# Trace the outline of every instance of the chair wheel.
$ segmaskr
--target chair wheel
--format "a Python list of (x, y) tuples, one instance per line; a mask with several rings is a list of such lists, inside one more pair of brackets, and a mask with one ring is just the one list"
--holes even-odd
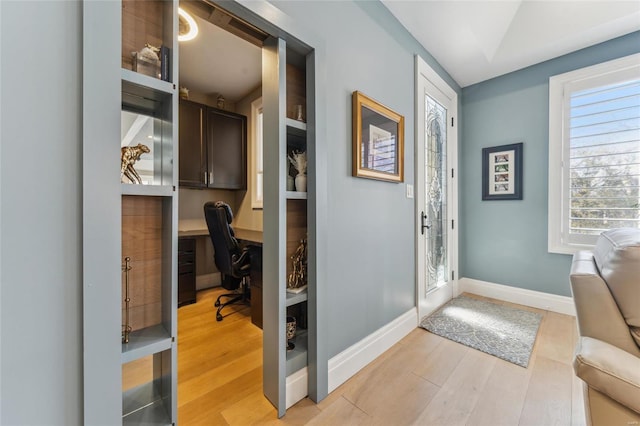
[(223, 316), (219, 313), (217, 313), (216, 316), (216, 320), (219, 322), (223, 320)]
[(219, 307), (220, 305), (220, 301), (218, 300), (216, 300), (214, 304), (214, 307)]

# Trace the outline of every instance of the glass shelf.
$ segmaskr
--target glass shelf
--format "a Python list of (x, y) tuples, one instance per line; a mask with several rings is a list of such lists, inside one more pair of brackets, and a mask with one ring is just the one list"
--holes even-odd
[(122, 344), (121, 361), (123, 364), (152, 354), (158, 353), (171, 348), (173, 341), (172, 337), (162, 324), (152, 326), (139, 330), (131, 331), (128, 344)]

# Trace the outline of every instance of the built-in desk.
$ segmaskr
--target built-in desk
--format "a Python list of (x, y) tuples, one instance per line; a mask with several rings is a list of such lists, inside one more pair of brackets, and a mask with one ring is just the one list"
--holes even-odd
[[(257, 326), (262, 328), (262, 253), (263, 233), (259, 231), (233, 227), (236, 239), (251, 245), (257, 246), (250, 251), (251, 259), (250, 290), (251, 288), (251, 310), (252, 322)], [(200, 237), (209, 237), (209, 233), (205, 219), (185, 219), (178, 222), (178, 235), (179, 239), (192, 239)], [(180, 293), (180, 286), (182, 281), (179, 280), (178, 285)], [(195, 287), (195, 280), (193, 286)]]
[[(178, 227), (178, 237), (186, 237), (209, 236), (208, 228), (204, 219), (186, 219), (182, 220), (179, 220)], [(263, 244), (263, 232), (236, 227), (232, 225), (236, 238), (247, 242), (259, 245)]]

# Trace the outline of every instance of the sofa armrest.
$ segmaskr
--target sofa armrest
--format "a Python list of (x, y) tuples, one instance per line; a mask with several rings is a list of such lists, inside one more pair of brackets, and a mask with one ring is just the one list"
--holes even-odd
[(631, 335), (630, 329), (623, 317), (606, 283), (600, 276), (591, 252), (583, 251), (575, 254), (572, 263), (570, 277), (572, 294), (575, 304), (579, 331), (581, 336), (591, 337), (609, 343), (639, 357), (640, 351)]
[(586, 382), (588, 386), (595, 389), (634, 411), (640, 413), (640, 358), (605, 342), (588, 337), (580, 337), (573, 365), (577, 376)]

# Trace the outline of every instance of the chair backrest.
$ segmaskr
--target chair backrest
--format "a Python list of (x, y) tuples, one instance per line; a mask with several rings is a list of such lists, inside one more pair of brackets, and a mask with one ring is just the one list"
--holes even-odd
[(230, 225), (233, 219), (233, 215), (229, 206), (225, 203), (220, 201), (208, 202), (204, 204), (204, 214), (210, 236), (214, 249), (214, 258), (216, 266), (222, 273), (231, 276), (235, 275), (232, 256), (240, 254), (241, 250)]

